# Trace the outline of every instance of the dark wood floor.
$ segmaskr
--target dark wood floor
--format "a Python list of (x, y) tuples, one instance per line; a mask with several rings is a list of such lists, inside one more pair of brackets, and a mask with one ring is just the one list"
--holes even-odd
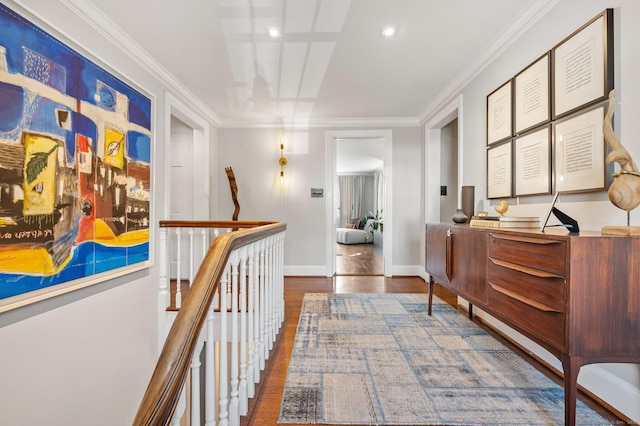
[(383, 275), (384, 271), (383, 259), (378, 253), (374, 251), (374, 244), (336, 244), (336, 275)]
[[(273, 350), (262, 374), (261, 381), (256, 390), (256, 397), (250, 400), (248, 413), (241, 421), (241, 425), (269, 426), (277, 424), (286, 375), (300, 313), (301, 303), (305, 293), (411, 293), (427, 293), (427, 284), (419, 277), (347, 276), (338, 276), (334, 278), (312, 277), (285, 277), (285, 320)], [(484, 328), (561, 386), (561, 379), (554, 373), (489, 329), (478, 321), (479, 325)], [(620, 424), (625, 423), (592, 400), (581, 394), (580, 399), (613, 423)], [(434, 294), (453, 306), (457, 306), (457, 299), (454, 294), (436, 284)], [(460, 313), (466, 315), (465, 311)]]

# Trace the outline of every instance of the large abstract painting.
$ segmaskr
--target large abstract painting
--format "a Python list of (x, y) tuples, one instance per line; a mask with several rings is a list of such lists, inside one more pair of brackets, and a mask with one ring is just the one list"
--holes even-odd
[(151, 143), (151, 100), (121, 80), (5, 6), (0, 3), (0, 306), (9, 299), (132, 265), (149, 260), (149, 230)]

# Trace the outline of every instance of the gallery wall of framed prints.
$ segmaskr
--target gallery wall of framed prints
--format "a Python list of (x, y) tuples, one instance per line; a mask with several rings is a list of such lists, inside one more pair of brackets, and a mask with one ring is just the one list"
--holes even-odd
[(502, 84), (487, 96), (486, 134), (487, 138), (487, 197), (491, 199), (549, 194), (556, 192), (581, 192), (606, 190), (611, 169), (605, 165), (606, 148), (602, 128), (609, 93), (613, 88), (613, 9), (606, 9), (548, 51), (544, 53), (510, 79)]

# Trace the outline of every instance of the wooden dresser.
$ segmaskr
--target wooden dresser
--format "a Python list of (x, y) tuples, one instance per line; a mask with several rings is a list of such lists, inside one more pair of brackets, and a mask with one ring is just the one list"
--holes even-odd
[(544, 233), (533, 230), (505, 230), (478, 228), (453, 224), (426, 224), (426, 271), (430, 275), (429, 292), (429, 315), (434, 281), (439, 283), (470, 302), (469, 316), (475, 305), (547, 349), (561, 361), (564, 370), (565, 420), (566, 425), (575, 425), (577, 375), (582, 365), (601, 362), (640, 363), (640, 237), (606, 236), (592, 232), (582, 232), (578, 235), (569, 235), (565, 229), (552, 228)]

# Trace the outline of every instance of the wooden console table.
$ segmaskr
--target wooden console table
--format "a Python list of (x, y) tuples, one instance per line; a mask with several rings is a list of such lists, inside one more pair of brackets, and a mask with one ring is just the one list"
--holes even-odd
[(426, 271), (430, 275), (429, 290), (429, 312), (430, 316), (434, 281), (439, 283), (469, 301), (469, 316), (475, 305), (545, 348), (561, 361), (564, 373), (565, 421), (566, 425), (575, 425), (577, 386), (577, 379), (581, 366), (592, 363), (609, 362), (640, 363), (640, 244), (640, 237), (606, 236), (593, 232), (582, 232), (578, 235), (568, 235), (566, 230), (556, 228), (544, 233), (533, 230), (505, 230), (478, 228), (467, 225), (426, 224)]

